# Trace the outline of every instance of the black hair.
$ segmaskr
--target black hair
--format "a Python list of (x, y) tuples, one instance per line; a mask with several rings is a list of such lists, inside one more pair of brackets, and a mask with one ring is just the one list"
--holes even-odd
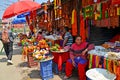
[(75, 41), (79, 36), (82, 40), (82, 37), (79, 35), (78, 34), (75, 38)]
[(69, 31), (69, 27), (68, 28), (67, 26), (63, 28), (67, 31)]
[(42, 32), (40, 31), (37, 33), (42, 34)]

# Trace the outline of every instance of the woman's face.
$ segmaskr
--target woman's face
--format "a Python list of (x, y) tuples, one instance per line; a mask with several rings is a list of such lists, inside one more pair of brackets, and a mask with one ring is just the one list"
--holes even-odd
[(80, 44), (81, 42), (81, 37), (77, 37), (75, 41), (77, 43), (75, 44)]

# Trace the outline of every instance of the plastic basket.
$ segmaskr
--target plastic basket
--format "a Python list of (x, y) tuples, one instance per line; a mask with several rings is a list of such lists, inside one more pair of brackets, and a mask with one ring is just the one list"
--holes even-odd
[(35, 62), (33, 56), (32, 58), (32, 54), (30, 53), (27, 54), (27, 61), (28, 59), (27, 63), (28, 61), (28, 65), (31, 69), (31, 67), (35, 67), (38, 66), (38, 62)]
[(53, 78), (52, 67), (52, 60), (47, 60), (49, 61), (41, 62), (40, 63), (40, 75), (42, 78), (42, 80), (50, 80), (48, 79)]

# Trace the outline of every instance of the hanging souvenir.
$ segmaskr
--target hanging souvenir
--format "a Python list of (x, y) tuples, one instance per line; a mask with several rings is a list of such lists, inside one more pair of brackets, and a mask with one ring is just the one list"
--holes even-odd
[(101, 1), (99, 0), (93, 0), (94, 3), (99, 3)]
[(109, 4), (107, 0), (106, 2), (102, 3), (102, 19), (108, 18), (108, 12)]
[(119, 16), (113, 16), (115, 17), (111, 17), (110, 22), (110, 23), (113, 28), (118, 27), (119, 27)]
[(101, 27), (105, 27), (104, 22), (105, 19), (101, 19), (103, 20), (99, 20), (101, 21), (100, 25)]
[(82, 0), (82, 7), (85, 7), (86, 0)]
[(93, 6), (91, 5), (83, 9), (84, 16), (85, 20), (87, 18), (91, 18), (89, 19), (93, 18)]
[(89, 5), (93, 4), (93, 0), (88, 0), (88, 5)]
[(111, 3), (112, 1), (112, 5), (119, 4), (120, 4), (120, 0), (112, 0)]
[(101, 27), (100, 24), (101, 26), (101, 21), (99, 20), (97, 20), (96, 23), (96, 27)]
[(109, 10), (108, 8), (109, 14), (110, 17), (117, 16), (117, 7), (115, 6), (110, 5), (110, 6)]
[(105, 28), (106, 27), (108, 27), (109, 29), (110, 25), (110, 18), (106, 18), (104, 21)]
[(95, 15), (94, 14), (95, 20), (101, 20), (102, 18), (102, 4), (100, 3), (96, 4), (94, 6), (94, 13)]
[(59, 13), (58, 11), (59, 15), (59, 18), (63, 17), (62, 16), (62, 9), (61, 4), (61, 0), (59, 0)]
[(120, 6), (118, 7), (117, 8), (117, 15), (120, 15)]
[(82, 39), (83, 42), (87, 41), (86, 40), (86, 33), (85, 30), (86, 32), (85, 27), (85, 21), (82, 14), (81, 16), (80, 14), (80, 35)]
[(47, 10), (48, 8), (46, 3), (44, 6), (45, 17), (44, 22), (47, 22), (48, 17), (47, 14)]
[(57, 18), (56, 14), (57, 15), (56, 7), (57, 7), (56, 1), (58, 0), (54, 0), (54, 8), (55, 14), (55, 18)]
[(90, 54), (89, 65), (89, 69), (93, 68), (92, 67), (92, 62), (93, 56), (94, 55)]

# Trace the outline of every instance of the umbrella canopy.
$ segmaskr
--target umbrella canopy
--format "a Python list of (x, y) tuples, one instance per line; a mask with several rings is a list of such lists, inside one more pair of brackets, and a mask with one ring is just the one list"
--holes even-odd
[(12, 24), (22, 24), (26, 23), (26, 21), (25, 17), (21, 18), (17, 18), (17, 16), (12, 22)]
[(22, 18), (28, 15), (30, 15), (30, 12), (26, 12), (26, 13), (21, 14), (16, 17), (18, 18)]
[(13, 16), (21, 14), (27, 12), (37, 9), (41, 7), (41, 5), (35, 2), (31, 1), (19, 1), (15, 3), (14, 3), (8, 7), (5, 11), (3, 15), (3, 18), (2, 19), (13, 17)]

